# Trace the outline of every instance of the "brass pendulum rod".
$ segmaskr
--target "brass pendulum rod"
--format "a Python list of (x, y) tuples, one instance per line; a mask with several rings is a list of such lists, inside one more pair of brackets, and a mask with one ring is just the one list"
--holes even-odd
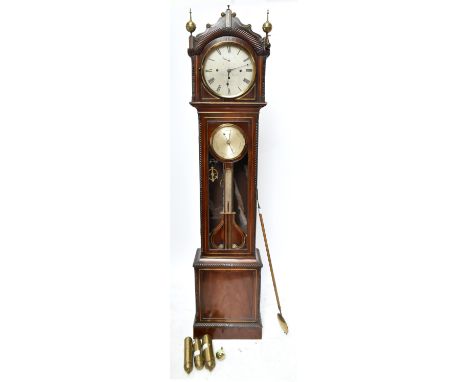
[(233, 169), (231, 164), (225, 164), (224, 169), (224, 174), (225, 172), (224, 179), (225, 186), (224, 189), (224, 212), (227, 213), (232, 212), (232, 207), (233, 189), (232, 184), (233, 186)]
[(277, 315), (278, 320), (281, 327), (285, 334), (288, 334), (288, 326), (282, 314), (280, 302), (276, 283), (272, 264), (271, 259), (269, 248), (267, 240), (266, 232), (263, 219), (263, 216), (261, 212), (261, 208), (258, 199), (257, 195), (257, 202), (258, 212), (260, 220), (263, 236), (269, 264), (270, 271), (273, 283), (277, 304), (279, 312)]

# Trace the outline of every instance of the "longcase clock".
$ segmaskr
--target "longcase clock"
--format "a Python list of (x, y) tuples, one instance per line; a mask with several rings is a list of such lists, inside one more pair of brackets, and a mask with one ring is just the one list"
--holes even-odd
[(199, 126), (200, 201), (201, 247), (197, 249), (194, 261), (196, 310), (193, 332), (195, 338), (209, 333), (214, 338), (241, 338), (260, 339), (262, 335), (262, 326), (260, 314), (260, 294), (262, 262), (256, 244), (256, 203), (258, 130), (259, 110), (265, 106), (265, 64), (270, 52), (267, 27), (265, 38), (253, 32), (250, 25), (243, 25), (229, 6), (214, 25), (208, 25), (205, 31), (193, 37), (195, 26), (191, 18), (186, 27), (190, 33), (188, 53), (192, 62), (192, 100), (190, 104), (197, 109)]

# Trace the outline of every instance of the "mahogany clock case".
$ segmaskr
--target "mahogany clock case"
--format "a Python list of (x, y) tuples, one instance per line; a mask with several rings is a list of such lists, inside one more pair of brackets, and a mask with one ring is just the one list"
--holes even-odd
[[(217, 338), (259, 339), (263, 336), (260, 312), (260, 291), (262, 262), (256, 244), (256, 202), (259, 114), (260, 109), (265, 106), (265, 64), (270, 52), (269, 40), (253, 32), (250, 25), (243, 25), (229, 8), (214, 25), (208, 25), (205, 31), (195, 36), (190, 35), (188, 52), (192, 62), (192, 99), (190, 104), (197, 109), (199, 130), (200, 210), (201, 248), (197, 249), (194, 261), (196, 310), (193, 332), (195, 337), (208, 333)], [(251, 62), (255, 64), (253, 81), (239, 98), (224, 98), (215, 94), (205, 81), (202, 70), (205, 58), (214, 48), (225, 44), (240, 47), (251, 56)], [(226, 204), (222, 202), (226, 197), (227, 190), (223, 188), (223, 169), (232, 168), (233, 197), (232, 206), (233, 224), (238, 227), (245, 236), (245, 244), (217, 246), (210, 239), (215, 227), (226, 218)], [(226, 161), (216, 156), (210, 144), (214, 132), (223, 124), (231, 124), (240, 130), (245, 140), (245, 152), (233, 161)], [(220, 174), (215, 178), (214, 173)]]

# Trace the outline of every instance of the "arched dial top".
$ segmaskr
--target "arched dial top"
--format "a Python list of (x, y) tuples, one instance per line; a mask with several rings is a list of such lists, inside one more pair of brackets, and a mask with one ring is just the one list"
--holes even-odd
[(221, 160), (232, 161), (242, 158), (246, 144), (246, 141), (243, 133), (239, 127), (233, 124), (227, 123), (217, 127), (211, 135), (210, 144), (214, 152)]
[(221, 42), (211, 47), (204, 57), (202, 68), (202, 76), (205, 84), (211, 92), (217, 96), (225, 98), (236, 98), (241, 96), (247, 92), (253, 84), (255, 80), (255, 61), (253, 57), (244, 47), (237, 43), (233, 42)]

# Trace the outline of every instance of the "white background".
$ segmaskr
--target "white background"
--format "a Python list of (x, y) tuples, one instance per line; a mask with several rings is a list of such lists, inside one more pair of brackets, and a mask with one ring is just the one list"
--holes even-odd
[[(229, 368), (249, 370), (260, 380), (288, 374), (300, 380), (351, 381), (466, 381), (468, 377), (467, 239), (468, 225), (468, 54), (467, 6), (461, 1), (404, 1), (379, 2), (231, 1), (233, 10), (259, 33), (268, 7), (273, 25), (271, 55), (267, 62), (267, 105), (260, 113), (259, 187), (283, 309), (292, 335), (278, 336), (273, 294), (265, 261), (262, 301), (265, 342), (242, 345), (248, 352), (242, 356), (236, 343), (211, 375), (194, 370), (188, 378), (221, 379)], [(186, 53), (188, 35), (184, 29), (189, 5), (200, 33), (226, 6), (218, 2), (100, 1), (2, 2), (0, 10), (0, 381), (147, 381), (168, 379), (182, 351), (183, 337), (190, 334), (194, 311), (191, 263), (199, 240), (198, 162), (195, 109), (190, 106), (190, 61)], [(275, 346), (287, 349), (276, 356), (266, 353)]]

